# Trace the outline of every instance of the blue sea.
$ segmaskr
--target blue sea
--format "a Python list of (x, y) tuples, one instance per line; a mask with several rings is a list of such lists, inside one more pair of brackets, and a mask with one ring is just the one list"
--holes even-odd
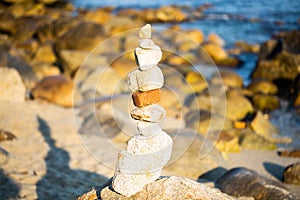
[[(207, 35), (211, 32), (217, 33), (219, 35), (226, 41), (226, 48), (232, 48), (235, 42), (239, 40), (245, 41), (251, 44), (259, 44), (269, 39), (274, 33), (287, 30), (299, 29), (300, 11), (300, 0), (271, 0), (273, 1), (263, 0), (248, 1), (242, 0), (212, 0), (208, 1), (202, 0), (161, 0), (157, 1), (125, 0), (88, 0), (84, 1), (80, 0), (72, 0), (76, 7), (93, 8), (108, 6), (114, 6), (116, 9), (129, 8), (141, 9), (146, 8), (156, 8), (165, 5), (178, 5), (183, 6), (198, 7), (204, 4), (210, 4), (213, 6), (205, 10), (202, 18), (191, 22), (185, 22), (180, 24), (183, 29), (196, 28), (201, 30)], [(244, 54), (239, 57), (245, 64), (234, 70), (243, 77), (245, 84), (248, 84), (250, 80), (250, 75), (256, 63), (256, 55), (250, 54)], [(155, 24), (155, 26), (167, 27), (171, 24)]]

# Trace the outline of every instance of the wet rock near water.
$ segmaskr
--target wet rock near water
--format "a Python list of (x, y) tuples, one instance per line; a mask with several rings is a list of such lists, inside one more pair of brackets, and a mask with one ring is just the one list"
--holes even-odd
[(293, 200), (297, 198), (281, 183), (277, 181), (270, 179), (258, 174), (254, 171), (244, 168), (235, 168), (230, 170), (217, 180), (216, 185), (221, 191), (230, 195), (238, 197), (243, 196), (253, 197), (258, 200), (263, 199), (289, 199)]

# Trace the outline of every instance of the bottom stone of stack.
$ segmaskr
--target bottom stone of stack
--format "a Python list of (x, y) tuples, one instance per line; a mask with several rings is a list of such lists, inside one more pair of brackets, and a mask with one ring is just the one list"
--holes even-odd
[(145, 174), (137, 174), (129, 172), (126, 172), (116, 171), (114, 177), (113, 176), (112, 186), (115, 191), (125, 196), (131, 196), (142, 190), (144, 186), (148, 184), (153, 182), (160, 177), (161, 171), (161, 169), (154, 172), (150, 172)]

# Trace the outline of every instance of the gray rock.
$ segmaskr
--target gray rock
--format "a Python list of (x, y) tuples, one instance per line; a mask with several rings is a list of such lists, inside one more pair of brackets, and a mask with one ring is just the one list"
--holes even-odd
[(253, 197), (257, 200), (268, 199), (281, 199), (292, 200), (297, 198), (292, 195), (290, 191), (281, 183), (277, 181), (270, 179), (258, 174), (254, 171), (244, 168), (233, 168), (227, 172), (220, 178), (217, 180), (216, 185), (221, 191), (230, 195), (238, 197), (244, 196)]
[(286, 167), (284, 171), (283, 178), (283, 182), (286, 183), (291, 184), (300, 185), (300, 163), (298, 162), (299, 163), (295, 163)]
[(15, 69), (11, 68), (0, 68), (0, 101), (3, 102), (21, 102), (25, 101), (25, 97), (26, 91), (25, 87), (19, 74)]

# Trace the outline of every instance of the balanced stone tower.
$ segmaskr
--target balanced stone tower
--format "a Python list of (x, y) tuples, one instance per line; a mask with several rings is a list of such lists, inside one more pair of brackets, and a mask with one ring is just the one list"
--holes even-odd
[(130, 112), (132, 119), (138, 120), (137, 125), (138, 134), (131, 138), (128, 142), (127, 150), (118, 154), (118, 161), (112, 183), (112, 186), (115, 191), (125, 196), (131, 196), (143, 189), (145, 185), (154, 181), (160, 177), (162, 169), (169, 160), (171, 155), (173, 142), (171, 137), (165, 132), (161, 130), (159, 123), (165, 118), (165, 109), (157, 104), (161, 98), (161, 88), (164, 83), (164, 79), (162, 71), (157, 65), (161, 59), (162, 55), (161, 49), (151, 39), (151, 25), (147, 24), (139, 30), (139, 47), (135, 49), (135, 60), (139, 68), (128, 74), (128, 87), (132, 95), (133, 103), (137, 107)]

